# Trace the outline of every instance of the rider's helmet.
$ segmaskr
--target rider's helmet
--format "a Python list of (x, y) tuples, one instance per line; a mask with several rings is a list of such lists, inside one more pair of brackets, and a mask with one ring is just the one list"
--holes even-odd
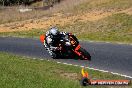
[(56, 27), (52, 27), (49, 32), (53, 37), (59, 37), (59, 33), (60, 33)]

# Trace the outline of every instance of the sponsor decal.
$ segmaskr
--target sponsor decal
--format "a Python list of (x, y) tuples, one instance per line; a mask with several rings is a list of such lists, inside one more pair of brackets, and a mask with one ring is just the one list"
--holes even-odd
[(82, 77), (81, 81), (80, 81), (82, 86), (93, 85), (129, 85), (130, 84), (130, 80), (104, 80), (106, 79), (102, 80), (99, 80), (95, 79), (97, 80), (89, 79), (89, 75), (87, 71), (84, 70), (84, 66), (81, 71)]

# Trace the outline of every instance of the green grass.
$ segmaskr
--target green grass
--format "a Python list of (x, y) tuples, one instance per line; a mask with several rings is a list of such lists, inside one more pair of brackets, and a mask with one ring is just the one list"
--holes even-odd
[[(16, 56), (11, 54), (5, 53), (0, 52), (0, 88), (81, 88), (80, 84), (79, 83), (79, 77), (81, 69), (80, 67), (68, 66), (69, 65), (57, 64), (56, 62), (52, 61), (42, 60), (44, 61), (36, 60), (32, 60), (32, 58), (27, 58), (20, 56)], [(110, 74), (111, 73), (104, 73), (97, 71), (90, 70), (86, 69), (89, 73), (90, 77), (98, 79), (124, 79), (126, 78), (122, 77)], [(90, 88), (100, 88), (100, 86), (90, 86)], [(108, 88), (105, 86), (101, 86), (101, 88)], [(117, 88), (119, 86), (117, 86), (113, 88)], [(129, 85), (128, 87), (130, 87)]]
[(70, 31), (76, 34), (80, 39), (89, 40), (107, 41), (117, 42), (132, 43), (132, 15), (129, 15), (124, 13), (121, 13), (117, 14), (113, 14), (113, 15), (103, 19), (99, 20), (95, 22), (81, 22), (79, 21), (77, 22), (73, 25), (68, 25), (64, 27), (61, 28), (67, 31)]
[[(130, 15), (123, 13), (117, 13), (119, 14), (114, 14), (111, 16), (109, 16), (103, 19), (93, 22), (88, 21), (86, 22), (77, 21), (72, 25), (69, 24), (64, 26), (59, 26), (60, 30), (63, 31), (71, 32), (75, 34), (76, 34), (77, 37), (82, 40), (87, 40), (104, 41), (119, 42), (128, 43), (132, 43), (132, 15)], [(39, 38), (39, 36), (47, 31), (47, 29), (34, 29), (30, 31), (18, 32), (4, 33), (0, 33), (1, 36), (9, 36), (26, 37), (35, 38)]]
[[(79, 21), (79, 19), (72, 24), (68, 24), (64, 26), (59, 26), (60, 30), (63, 31), (71, 32), (75, 34), (76, 34), (77, 37), (82, 40), (87, 40), (102, 41), (119, 42), (128, 43), (132, 43), (132, 15), (129, 15), (125, 13), (116, 13), (112, 15), (97, 21), (91, 22), (90, 21), (84, 22)], [(65, 9), (64, 13), (68, 13), (70, 12), (74, 14), (78, 14), (75, 12), (79, 12), (79, 13), (87, 11), (97, 10), (101, 10), (106, 11), (113, 10), (117, 11), (129, 8), (131, 8), (132, 2), (129, 0), (92, 0), (84, 1), (84, 4), (83, 1), (84, 0), (80, 1), (81, 4), (74, 5), (73, 7), (67, 8), (67, 10)], [(34, 29), (30, 31), (16, 32), (12, 32), (0, 33), (0, 36), (11, 36), (22, 37), (39, 38), (39, 36), (47, 31), (49, 29)], [(26, 15), (27, 19), (34, 12), (35, 12), (38, 17), (34, 17), (36, 18), (40, 17), (40, 15), (44, 13), (41, 11), (43, 13), (40, 13), (38, 11), (35, 11), (27, 13), (24, 13), (29, 15)], [(16, 17), (19, 17), (19, 15), (16, 15)], [(74, 3), (75, 3), (75, 1), (71, 2)], [(62, 12), (61, 11), (63, 12), (63, 10), (59, 11)], [(48, 10), (46, 13), (48, 14)], [(39, 15), (38, 16), (37, 14), (39, 13)], [(57, 10), (58, 12), (59, 10), (59, 9)], [(25, 17), (25, 15), (23, 16)], [(5, 17), (7, 17), (6, 15)], [(3, 17), (2, 18), (3, 20)]]
[(84, 11), (88, 12), (86, 11), (99, 10), (107, 11), (112, 10), (116, 10), (117, 11), (121, 9), (126, 9), (131, 7), (132, 3), (130, 0), (87, 0), (89, 1), (85, 2), (73, 7), (72, 11), (75, 12), (86, 12)]
[[(0, 9), (0, 24), (6, 23), (10, 23), (16, 21), (21, 21), (29, 19), (40, 18), (46, 16), (53, 16), (51, 15), (58, 12), (65, 13), (63, 14), (67, 13), (71, 13), (75, 15), (75, 14), (83, 12), (87, 12), (87, 11), (89, 12), (95, 10), (102, 10), (104, 11), (115, 10), (117, 11), (121, 9), (126, 9), (131, 7), (132, 5), (132, 1), (130, 0), (86, 0), (88, 1), (84, 0), (78, 0), (78, 2), (75, 0), (69, 1), (65, 0), (63, 4), (63, 2), (59, 4), (54, 6), (55, 7), (49, 10), (34, 10), (31, 12), (21, 13), (17, 10), (19, 10), (19, 7), (12, 7), (9, 9)], [(42, 2), (37, 2), (30, 6), (31, 7), (32, 7), (36, 6), (41, 7)]]
[(12, 32), (8, 32), (0, 33), (0, 36), (13, 37), (19, 37), (32, 38), (39, 38), (40, 35), (45, 33), (47, 30), (45, 29), (33, 29), (29, 31), (22, 31)]

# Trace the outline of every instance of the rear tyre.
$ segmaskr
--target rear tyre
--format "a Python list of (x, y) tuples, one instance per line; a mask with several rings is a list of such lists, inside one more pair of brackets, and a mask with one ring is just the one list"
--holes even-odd
[(85, 49), (81, 48), (80, 47), (81, 54), (82, 52), (81, 58), (82, 56), (82, 59), (91, 61), (91, 56)]

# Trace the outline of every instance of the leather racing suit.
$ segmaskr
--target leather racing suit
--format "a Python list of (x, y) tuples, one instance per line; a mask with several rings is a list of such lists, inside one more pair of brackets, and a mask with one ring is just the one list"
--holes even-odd
[[(59, 32), (59, 35), (58, 33), (57, 37), (52, 36), (49, 31), (47, 31), (45, 36), (46, 36), (45, 40), (44, 45), (46, 49), (52, 57), (54, 53), (55, 48), (56, 49), (60, 47), (56, 47), (59, 45), (57, 45), (60, 40), (67, 39), (65, 38), (67, 34), (67, 36), (71, 33), (63, 32)], [(70, 44), (69, 45), (71, 44), (67, 41), (69, 40), (67, 40), (66, 44)]]

